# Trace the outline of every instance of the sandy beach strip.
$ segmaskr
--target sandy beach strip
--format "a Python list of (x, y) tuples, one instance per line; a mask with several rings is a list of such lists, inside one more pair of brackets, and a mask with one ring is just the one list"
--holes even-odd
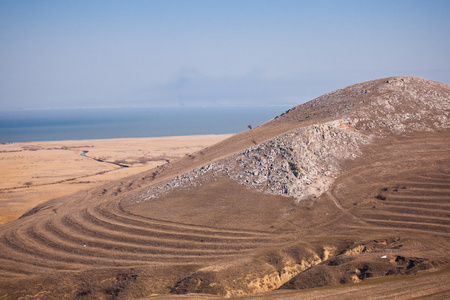
[(144, 138), (133, 138), (31, 142), (16, 143), (0, 145), (0, 225), (13, 220), (37, 205), (51, 199), (67, 195), (117, 179), (136, 174), (210, 146), (231, 136), (233, 134), (223, 134), (219, 135), (202, 135)]

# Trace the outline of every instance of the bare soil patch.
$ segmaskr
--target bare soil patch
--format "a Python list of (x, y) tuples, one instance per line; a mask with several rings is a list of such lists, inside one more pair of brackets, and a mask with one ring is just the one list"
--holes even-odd
[(189, 219), (189, 223), (199, 225), (246, 230), (252, 230), (273, 231), (280, 226), (281, 222), (289, 217), (290, 213), (296, 206), (292, 198), (259, 193), (244, 187), (227, 178), (220, 178), (198, 188), (181, 189), (171, 193), (167, 196), (144, 202), (130, 207), (129, 212), (146, 217), (157, 218), (177, 222), (185, 222)]

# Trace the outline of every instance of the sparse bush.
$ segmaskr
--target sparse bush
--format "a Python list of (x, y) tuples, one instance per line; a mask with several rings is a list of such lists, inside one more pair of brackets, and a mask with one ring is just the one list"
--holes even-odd
[(374, 197), (380, 200), (385, 200), (388, 198), (386, 196), (380, 193), (376, 196)]

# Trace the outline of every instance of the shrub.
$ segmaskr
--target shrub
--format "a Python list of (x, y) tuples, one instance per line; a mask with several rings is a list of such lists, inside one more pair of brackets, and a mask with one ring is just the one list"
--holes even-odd
[(386, 196), (380, 193), (376, 196), (374, 197), (380, 200), (385, 200), (388, 198)]

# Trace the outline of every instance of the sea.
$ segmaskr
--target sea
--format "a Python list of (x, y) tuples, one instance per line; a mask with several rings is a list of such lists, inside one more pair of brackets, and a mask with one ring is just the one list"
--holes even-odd
[(70, 140), (128, 138), (172, 136), (237, 133), (248, 130), (248, 125), (255, 127), (264, 123), (291, 108), (293, 106), (236, 106), (234, 107), (163, 107), (129, 108), (87, 108), (65, 109), (38, 109), (6, 110), (0, 111), (0, 142), (11, 143), (20, 142)]

